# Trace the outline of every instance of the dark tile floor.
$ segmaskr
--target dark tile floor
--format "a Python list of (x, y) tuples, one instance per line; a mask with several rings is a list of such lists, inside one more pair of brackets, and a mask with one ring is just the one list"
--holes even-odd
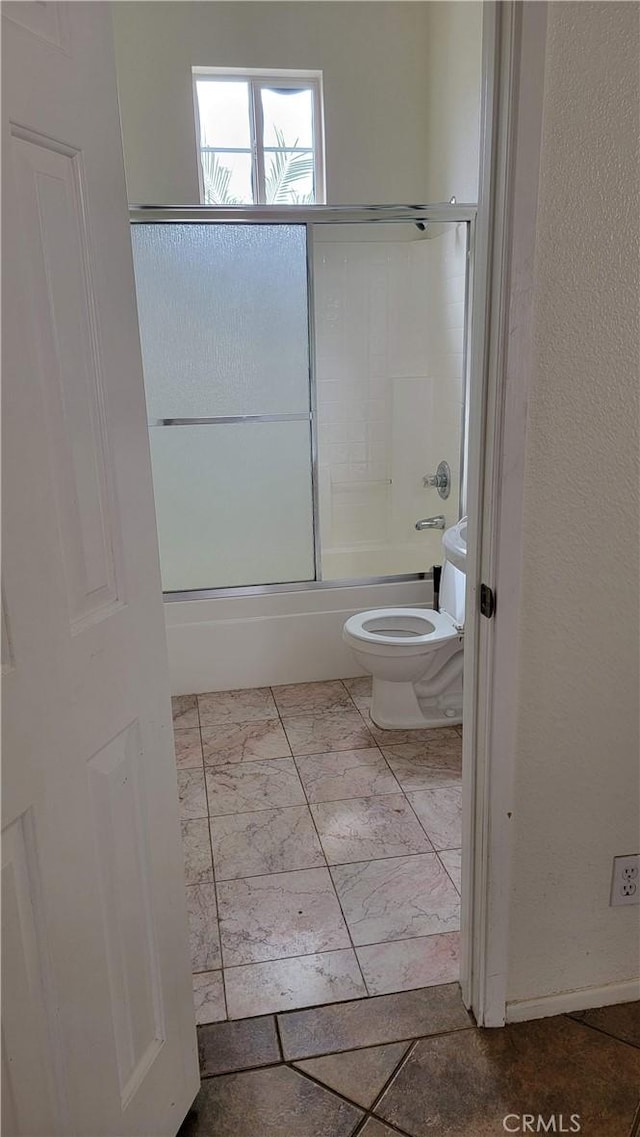
[[(640, 1002), (508, 1026), (501, 1030), (477, 1030), (462, 1005), (457, 983), (326, 1006), (198, 1027), (202, 1088), (180, 1132), (181, 1137), (399, 1137), (501, 1137), (506, 1132), (579, 1132), (582, 1137), (636, 1137), (640, 1115)], [(525, 1114), (542, 1118), (545, 1128), (523, 1128)]]

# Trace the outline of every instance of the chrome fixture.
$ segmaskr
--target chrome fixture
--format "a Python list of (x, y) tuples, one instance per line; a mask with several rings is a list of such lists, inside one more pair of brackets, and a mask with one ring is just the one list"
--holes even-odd
[(415, 529), (419, 531), (432, 529), (441, 530), (445, 530), (446, 521), (444, 515), (438, 515), (433, 517), (419, 520), (415, 523)]
[(450, 493), (451, 485), (451, 473), (450, 468), (447, 462), (444, 460), (440, 462), (434, 475), (426, 475), (423, 479), (423, 484), (425, 488), (430, 487), (435, 487), (439, 495), (442, 499), (447, 499)]

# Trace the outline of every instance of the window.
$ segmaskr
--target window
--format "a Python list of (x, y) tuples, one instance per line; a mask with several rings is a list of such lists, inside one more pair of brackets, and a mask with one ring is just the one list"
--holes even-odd
[(194, 69), (196, 124), (200, 161), (201, 199), (206, 204), (234, 205), (255, 204), (310, 204), (324, 202), (324, 174), (322, 158), (322, 121), (321, 78), (319, 74), (282, 72), (254, 73), (225, 72), (214, 69)]

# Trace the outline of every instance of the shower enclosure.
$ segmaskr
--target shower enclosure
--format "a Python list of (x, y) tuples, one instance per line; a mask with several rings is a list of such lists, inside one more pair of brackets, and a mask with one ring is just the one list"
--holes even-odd
[[(455, 205), (419, 207), (335, 207), (132, 209), (132, 236), (163, 584), (169, 599), (227, 595), (230, 590), (273, 590), (427, 576), (440, 558), (440, 529), (416, 529), (417, 520), (442, 515), (447, 525), (456, 521), (464, 506), (463, 466), (469, 279), (475, 208)], [(451, 469), (451, 485), (445, 499), (427, 482), (443, 459)]]

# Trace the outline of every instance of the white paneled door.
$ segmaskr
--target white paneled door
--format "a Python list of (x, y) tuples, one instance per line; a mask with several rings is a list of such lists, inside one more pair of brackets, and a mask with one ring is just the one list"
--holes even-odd
[(2, 838), (3, 931), (2, 1132), (7, 1137), (173, 1137), (198, 1089), (163, 615), (110, 22), (107, 3), (4, 3), (3, 8), (3, 355), (3, 763)]

